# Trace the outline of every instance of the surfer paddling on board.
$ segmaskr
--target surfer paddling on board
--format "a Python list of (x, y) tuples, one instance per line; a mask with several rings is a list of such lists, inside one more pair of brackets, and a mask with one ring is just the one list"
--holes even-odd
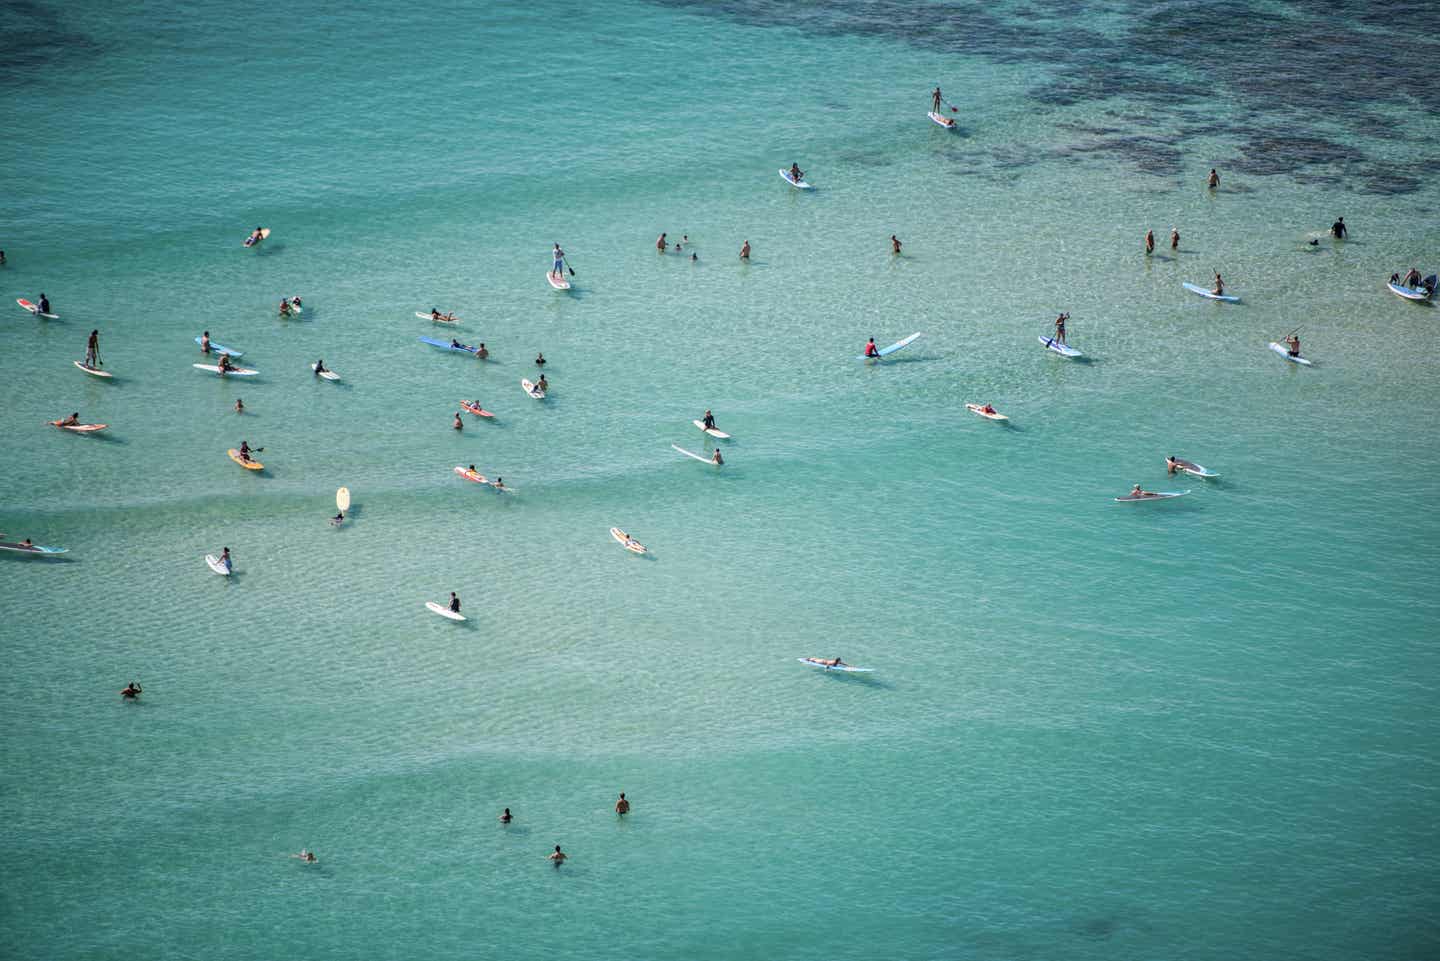
[(249, 463), (252, 459), (251, 450), (248, 445), (248, 441), (243, 440), (237, 452), (243, 462)]
[(431, 318), (434, 321), (449, 322), (454, 322), (456, 319), (452, 312), (441, 314), (438, 309), (432, 307)]
[(1222, 296), (1224, 293), (1224, 284), (1220, 274), (1217, 271), (1214, 276), (1214, 283), (1212, 287), (1211, 293), (1217, 296)]
[(252, 245), (263, 240), (263, 227), (256, 226), (249, 238), (249, 243)]
[(78, 412), (75, 412), (67, 417), (55, 422), (56, 426), (62, 427), (77, 426), (79, 423)]
[(1152, 492), (1143, 490), (1139, 484), (1135, 484), (1132, 489), (1129, 496), (1135, 498), (1147, 498), (1157, 496)]
[(1297, 334), (1293, 333), (1286, 337), (1284, 341), (1288, 349), (1289, 356), (1298, 358), (1300, 355), (1300, 341)]
[(830, 660), (821, 661), (826, 667), (833, 667), (848, 666), (838, 655), (836, 657)]
[(708, 430), (706, 431), (715, 429), (715, 419), (711, 410), (707, 409), (704, 414), (702, 421), (703, 429)]
[(1070, 315), (1066, 312), (1062, 312), (1057, 318), (1055, 322), (1055, 334), (1054, 338), (1055, 342), (1064, 345), (1066, 344), (1066, 323)]
[(869, 337), (864, 353), (864, 357), (878, 359), (880, 355), (878, 348), (873, 337)]

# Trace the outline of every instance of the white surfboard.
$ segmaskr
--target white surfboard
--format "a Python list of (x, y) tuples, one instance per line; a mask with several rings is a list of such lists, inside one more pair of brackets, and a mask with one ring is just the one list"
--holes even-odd
[[(234, 367), (225, 372), (224, 376), (239, 376), (243, 377), (256, 375), (258, 371), (253, 369)], [(218, 374), (222, 373), (218, 365), (213, 365), (194, 363), (192, 367), (202, 370)]]
[(803, 179), (797, 182), (793, 178), (789, 170), (783, 168), (779, 170), (780, 176), (789, 184), (798, 189), (805, 190), (812, 190), (813, 186)]
[(348, 487), (339, 487), (336, 493), (336, 502), (337, 510), (342, 513), (350, 510), (351, 498), (351, 494)]
[(563, 275), (557, 276), (555, 273), (547, 271), (546, 278), (552, 288), (559, 290), (567, 290), (571, 289), (571, 284)]
[(983, 405), (971, 404), (965, 404), (967, 409), (981, 417), (995, 421), (1009, 421), (1008, 416), (997, 412), (993, 413), (987, 412), (983, 409)]
[(229, 576), (231, 573), (231, 569), (227, 568), (220, 558), (215, 555), (207, 554), (205, 558), (206, 563), (214, 573), (224, 576)]
[(686, 456), (701, 462), (715, 466), (723, 466), (723, 464), (716, 464), (711, 457), (707, 457), (691, 451), (674, 444), (671, 444), (672, 448), (678, 452)]
[(644, 554), (648, 552), (646, 548), (623, 531), (617, 528), (613, 527), (609, 529), (613, 538), (629, 551), (638, 554)]
[[(326, 369), (325, 371), (319, 372), (318, 376), (329, 381), (340, 381), (340, 375), (332, 370)], [(315, 371), (317, 365), (313, 362), (310, 366), (311, 371)]]
[(929, 111), (928, 116), (934, 123), (947, 129), (955, 129), (955, 120), (933, 111)]
[(540, 389), (536, 384), (527, 379), (522, 379), (521, 382), (522, 387), (529, 396), (536, 399), (544, 399), (546, 395), (544, 390)]
[(1200, 286), (1187, 282), (1182, 282), (1182, 287), (1189, 291), (1205, 298), (1220, 302), (1224, 302), (1231, 303), (1240, 301), (1240, 297), (1232, 295), (1222, 294), (1215, 294), (1210, 290)]
[(426, 608), (434, 613), (451, 620), (456, 621), (465, 621), (466, 617), (459, 613), (451, 611), (447, 606), (428, 600), (425, 604)]
[(1268, 346), (1271, 350), (1279, 354), (1287, 360), (1300, 365), (1307, 366), (1312, 366), (1312, 361), (1299, 356), (1292, 356), (1286, 346), (1272, 341)]
[(1115, 497), (1113, 501), (1125, 503), (1134, 503), (1150, 501), (1157, 501), (1176, 498), (1188, 495), (1192, 491), (1187, 490), (1175, 492), (1146, 492), (1139, 496), (1126, 495), (1121, 497)]
[(1038, 336), (1039, 342), (1048, 349), (1069, 358), (1075, 358), (1083, 356), (1080, 351), (1066, 344), (1058, 342), (1054, 337)]
[(442, 317), (440, 318), (433, 317), (430, 313), (415, 312), (415, 316), (420, 319), (431, 320), (440, 323), (444, 323), (455, 324), (460, 322), (460, 318), (447, 319)]
[(111, 378), (112, 374), (97, 367), (89, 366), (82, 361), (73, 361), (75, 366), (90, 375), (103, 378)]
[(857, 667), (847, 664), (831, 665), (824, 659), (812, 657), (803, 657), (796, 660), (806, 665), (828, 671), (835, 671), (847, 673), (873, 673), (873, 669)]
[(692, 424), (710, 436), (720, 439), (730, 439), (731, 435), (714, 428), (705, 428), (701, 420), (692, 420)]
[(1182, 458), (1174, 458), (1178, 469), (1193, 476), (1205, 479), (1212, 479), (1221, 476), (1217, 473), (1209, 470), (1201, 465), (1189, 461)]

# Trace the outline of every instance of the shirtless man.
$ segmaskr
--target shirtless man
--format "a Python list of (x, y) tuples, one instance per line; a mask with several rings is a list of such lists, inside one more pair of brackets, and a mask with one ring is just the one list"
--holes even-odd
[(744, 261), (748, 261), (750, 257), (751, 249), (748, 239), (744, 241), (744, 242), (740, 251), (740, 259)]
[(617, 814), (622, 816), (629, 813), (630, 807), (630, 803), (626, 798), (624, 792), (621, 792), (615, 806), (615, 810)]
[(551, 861), (557, 869), (569, 856), (562, 852), (560, 845), (556, 844), (552, 854), (548, 855), (547, 860)]

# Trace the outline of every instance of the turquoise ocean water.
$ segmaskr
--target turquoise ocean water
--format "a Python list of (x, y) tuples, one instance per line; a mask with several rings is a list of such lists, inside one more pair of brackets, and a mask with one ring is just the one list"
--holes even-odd
[[(1429, 341), (1438, 313), (1385, 292), (1391, 271), (1440, 268), (1440, 44), (1393, 28), (1423, 5), (1220, 4), (725, 4), (244, 6), (20, 3), (0, 10), (0, 230), (5, 298), (50, 296), (57, 322), (0, 307), (0, 531), (71, 549), (61, 561), (0, 556), (4, 665), (0, 923), (8, 958), (319, 958), (1419, 958), (1440, 953), (1437, 884), (1437, 387)], [(261, 376), (225, 382), (191, 369), (200, 330), (243, 351)], [(706, 446), (689, 421), (709, 406), (733, 435), (720, 473), (674, 453)], [(447, 334), (413, 314), (453, 308), (488, 364), (416, 342)], [(1061, 309), (1089, 363), (1066, 362), (1035, 343)], [(882, 367), (853, 361), (869, 335), (883, 345), (915, 330), (923, 339)], [(794, 658), (838, 655), (876, 670), (867, 680), (811, 672)], [(1180, 290), (1218, 269), (1243, 303), (1217, 306)], [(1297, 326), (1315, 368), (1287, 365), (1264, 346)], [(1114, 504), (1135, 483), (1195, 493), (1171, 504)], [(1221, 471), (1218, 483), (1165, 477), (1170, 452)], [(955, 133), (924, 118), (936, 82), (960, 109)], [(567, 295), (542, 279), (557, 240), (577, 273)], [(113, 383), (74, 370), (94, 327)], [(554, 391), (540, 404), (520, 392), (541, 349)], [(82, 438), (42, 425), (73, 410), (110, 430)], [(454, 477), (469, 463), (517, 488), (507, 498)], [(449, 428), (461, 398), (480, 398), (498, 419)], [(471, 619), (454, 625), (423, 610), (454, 589)], [(224, 457), (242, 439), (265, 449), (257, 476)], [(989, 401), (1013, 418), (1008, 428), (969, 415), (962, 404)], [(802, 196), (775, 175), (794, 161), (819, 189)], [(351, 523), (327, 525), (339, 485), (354, 493)], [(232, 548), (238, 573), (225, 582), (201, 558)], [(615, 524), (653, 552), (632, 557), (609, 538)], [(656, 256), (662, 229), (699, 257)], [(302, 319), (275, 317), (281, 296), (304, 295)], [(1342, 215), (1352, 239), (1309, 245)], [(320, 356), (345, 379), (318, 383), (306, 367)], [(256, 223), (275, 233), (255, 251), (239, 243)], [(138, 704), (115, 695), (132, 678), (146, 687)]]

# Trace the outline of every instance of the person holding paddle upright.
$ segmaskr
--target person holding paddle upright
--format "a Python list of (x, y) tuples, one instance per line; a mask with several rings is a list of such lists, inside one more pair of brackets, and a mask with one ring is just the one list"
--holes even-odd
[(1064, 345), (1066, 344), (1066, 322), (1069, 318), (1068, 311), (1060, 313), (1055, 322), (1055, 342)]
[(553, 260), (552, 269), (552, 276), (559, 278), (563, 277), (564, 253), (559, 244), (555, 243), (553, 246), (552, 256)]
[(96, 367), (100, 364), (98, 348), (98, 330), (92, 330), (88, 339), (85, 358), (84, 365), (88, 367)]
[(940, 114), (942, 99), (943, 99), (941, 89), (938, 84), (932, 94), (933, 111)]

